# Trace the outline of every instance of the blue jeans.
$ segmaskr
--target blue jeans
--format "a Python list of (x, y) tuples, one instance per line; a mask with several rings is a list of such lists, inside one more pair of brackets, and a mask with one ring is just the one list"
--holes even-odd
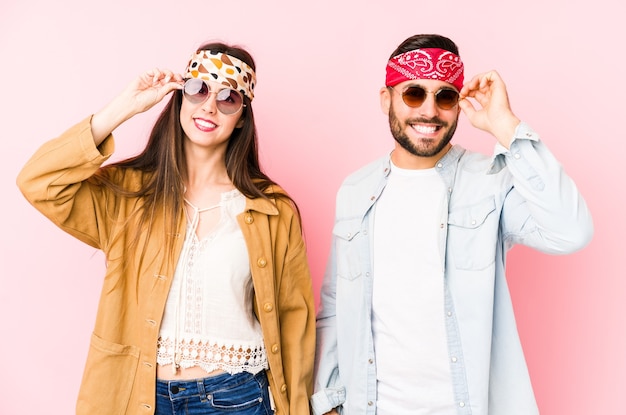
[(273, 415), (275, 411), (271, 409), (267, 377), (264, 370), (255, 375), (245, 372), (233, 375), (223, 374), (195, 380), (175, 381), (157, 380), (156, 393), (156, 406), (155, 415), (210, 415), (219, 414), (242, 415)]

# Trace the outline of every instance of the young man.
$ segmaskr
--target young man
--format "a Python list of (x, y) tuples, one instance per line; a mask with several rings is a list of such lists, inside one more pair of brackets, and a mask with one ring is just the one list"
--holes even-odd
[[(456, 46), (450, 39), (437, 35), (416, 35), (405, 40), (393, 53), (387, 65), (386, 86), (380, 90), (381, 108), (388, 115), (395, 146), (392, 152), (349, 176), (338, 191), (331, 253), (321, 293), (321, 305), (317, 318), (317, 340), (315, 392), (311, 399), (314, 414), (441, 415), (530, 415), (538, 412), (516, 327), (505, 275), (505, 253), (514, 244), (520, 243), (550, 254), (570, 253), (586, 246), (594, 231), (589, 211), (577, 188), (535, 132), (512, 113), (503, 81), (495, 70), (480, 74), (463, 84), (463, 66)], [(451, 142), (461, 110), (473, 126), (490, 133), (497, 141), (493, 157), (467, 151)]]

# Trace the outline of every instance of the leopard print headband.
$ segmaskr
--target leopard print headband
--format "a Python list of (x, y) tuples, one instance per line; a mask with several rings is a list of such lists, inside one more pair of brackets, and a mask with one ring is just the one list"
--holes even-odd
[(256, 76), (254, 70), (245, 62), (233, 56), (219, 52), (213, 52), (209, 50), (200, 50), (192, 55), (185, 71), (184, 78), (198, 78), (210, 81), (218, 82), (230, 88), (237, 90), (246, 96), (251, 100), (254, 98), (254, 88), (256, 84)]

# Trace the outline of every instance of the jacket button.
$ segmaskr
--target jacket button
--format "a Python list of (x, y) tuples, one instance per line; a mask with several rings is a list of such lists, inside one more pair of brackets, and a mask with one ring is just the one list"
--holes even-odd
[(273, 310), (273, 306), (270, 302), (264, 304), (264, 310), (267, 312), (271, 312)]
[(253, 216), (249, 214), (248, 213), (245, 217), (245, 222), (248, 224), (252, 224), (254, 221)]
[(283, 384), (280, 389), (282, 393), (286, 392), (287, 390), (287, 386), (284, 384)]
[(267, 261), (263, 258), (259, 258), (257, 262), (257, 265), (262, 268), (266, 266), (267, 265)]
[(279, 349), (278, 345), (274, 344), (271, 349), (271, 352), (274, 353), (278, 353)]

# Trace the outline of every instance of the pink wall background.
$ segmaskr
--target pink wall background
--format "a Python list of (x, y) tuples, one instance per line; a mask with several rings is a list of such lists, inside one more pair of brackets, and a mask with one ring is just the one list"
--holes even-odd
[[(0, 6), (0, 77), (3, 95), (0, 112), (1, 138), (0, 188), (3, 193), (0, 246), (0, 415), (73, 412), (104, 270), (102, 254), (62, 233), (24, 201), (14, 183), (18, 170), (40, 144), (101, 107), (139, 73), (155, 66), (182, 71), (190, 52), (202, 42), (217, 38), (246, 46), (256, 58), (258, 69), (257, 98), (254, 103), (260, 132), (262, 161), (267, 171), (293, 194), (302, 209), (316, 296), (319, 288), (328, 251), (336, 190), (345, 174), (392, 148), (387, 122), (378, 107), (378, 90), (383, 83), (385, 59), (402, 39), (417, 32), (436, 32), (449, 36), (458, 43), (469, 75), (496, 68), (507, 82), (514, 112), (537, 129), (586, 197), (595, 218), (596, 234), (589, 248), (568, 257), (551, 257), (518, 246), (509, 255), (509, 277), (520, 331), (542, 415), (625, 414), (621, 400), (626, 389), (625, 291), (622, 236), (626, 233), (623, 161), (623, 77), (624, 5), (619, 0), (598, 0), (593, 2), (528, 0), (516, 5), (493, 0), (445, 2), (330, 0), (299, 2), (280, 0), (228, 2), (218, 9), (207, 6), (218, 2), (110, 1), (96, 3), (83, 0), (32, 1), (3, 0)], [(142, 147), (157, 109), (136, 117), (117, 130), (118, 157), (131, 155)], [(463, 117), (454, 142), (490, 153), (494, 141), (471, 128)]]

